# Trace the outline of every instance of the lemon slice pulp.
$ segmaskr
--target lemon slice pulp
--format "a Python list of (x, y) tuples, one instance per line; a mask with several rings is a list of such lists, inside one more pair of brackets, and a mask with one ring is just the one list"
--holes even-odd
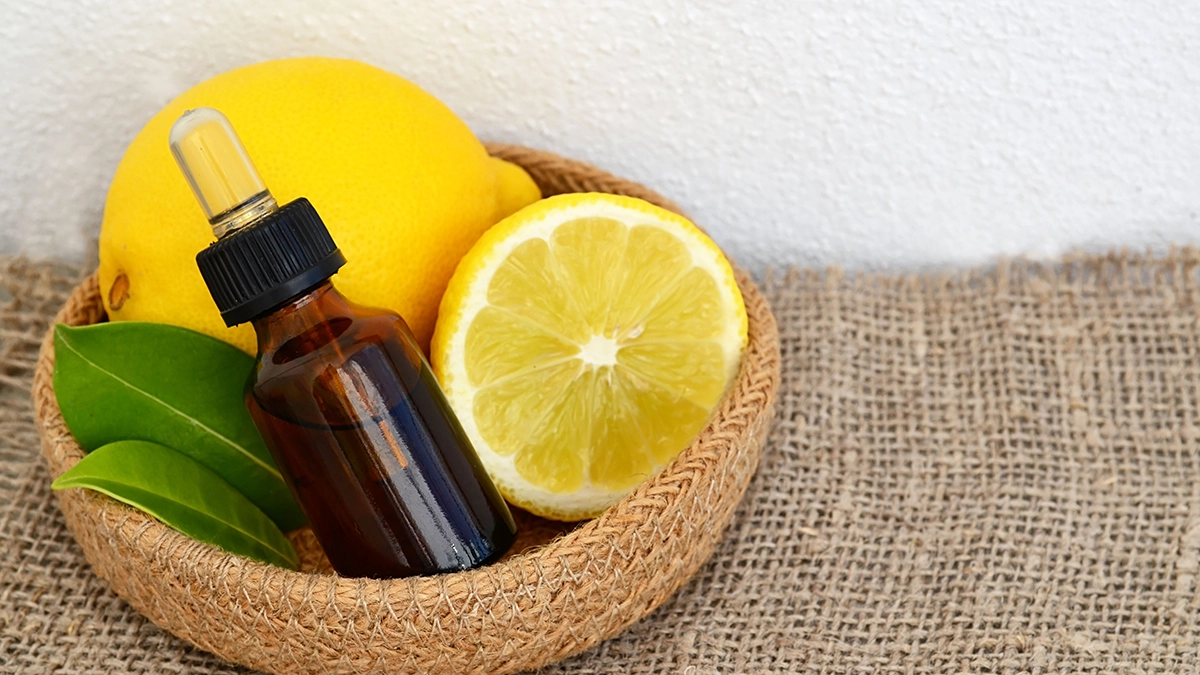
[(443, 299), (432, 347), (433, 368), (486, 468), (508, 501), (540, 515), (569, 521), (594, 516), (667, 464), (700, 432), (735, 376), (747, 341), (747, 317), (731, 267), (715, 244), (684, 217), (632, 198), (590, 193), (563, 195), (540, 201), (492, 227), (460, 263)]

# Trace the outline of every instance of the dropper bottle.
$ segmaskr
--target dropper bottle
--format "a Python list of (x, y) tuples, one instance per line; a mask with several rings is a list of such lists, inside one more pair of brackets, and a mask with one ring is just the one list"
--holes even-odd
[(385, 578), (463, 570), (496, 560), (511, 546), (517, 530), (508, 508), (484, 470), (404, 320), (392, 312), (358, 306), (341, 296), (328, 279), (346, 262), (313, 206), (303, 197), (279, 208), (224, 115), (208, 107), (185, 112), (170, 131), (170, 148), (209, 220), (218, 240), (197, 255), (198, 266), (227, 326), (251, 322), (257, 334), (258, 354), (245, 402), (280, 470), (335, 570), (343, 576)]

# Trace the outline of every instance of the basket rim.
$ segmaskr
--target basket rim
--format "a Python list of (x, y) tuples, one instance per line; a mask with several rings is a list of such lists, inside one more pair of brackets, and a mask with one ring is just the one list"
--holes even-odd
[[(717, 527), (711, 536), (719, 540), (758, 463), (763, 437), (774, 415), (774, 404), (781, 374), (778, 331), (766, 301), (749, 275), (734, 264), (734, 272), (748, 312), (748, 344), (735, 380), (701, 433), (668, 465), (601, 514), (546, 543), (518, 553), (486, 567), (435, 576), (377, 580), (287, 570), (240, 557), (187, 537), (148, 515), (105, 496), (83, 490), (70, 502), (57, 492), (64, 513), (80, 505), (96, 517), (113, 523), (127, 540), (168, 573), (193, 579), (221, 575), (236, 567), (238, 583), (266, 588), (278, 602), (268, 602), (276, 612), (302, 612), (297, 602), (316, 593), (335, 599), (379, 598), (448, 596), (453, 599), (483, 597), (526, 584), (526, 580), (553, 577), (591, 560), (607, 560), (610, 569), (595, 572), (601, 578), (623, 570), (645, 570), (659, 560), (617, 549), (615, 533), (632, 532), (634, 537), (663, 536), (664, 529), (654, 517), (697, 497), (700, 490), (733, 490), (712, 500), (721, 507), (709, 515)], [(44, 337), (36, 366), (33, 389), (35, 415), (52, 481), (85, 455), (67, 429), (52, 389), (54, 325), (87, 311), (94, 320), (103, 314), (96, 274), (77, 285)], [(634, 610), (635, 615), (618, 617), (617, 627), (524, 661), (520, 668), (536, 667), (579, 651), (620, 631), (665, 601), (700, 566), (698, 561), (687, 570), (670, 563), (664, 573), (677, 575), (649, 597), (637, 596), (610, 611)], [(525, 165), (516, 155), (572, 163), (593, 171), (597, 169), (541, 151), (514, 146), (489, 145), (492, 154)], [(184, 627), (163, 626), (203, 648), (244, 664), (231, 650), (215, 649)], [(731, 475), (734, 461), (750, 461), (745, 477)], [(678, 211), (678, 206), (637, 185), (668, 208)], [(99, 572), (95, 552), (83, 545), (90, 562)]]

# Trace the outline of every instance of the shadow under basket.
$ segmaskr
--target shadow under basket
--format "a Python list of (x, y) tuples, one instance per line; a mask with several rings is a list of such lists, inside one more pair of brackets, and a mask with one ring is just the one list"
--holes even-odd
[[(340, 578), (331, 574), (307, 527), (291, 535), (302, 555), (302, 571), (295, 572), (261, 564), (200, 543), (123, 504), (87, 489), (56, 492), (68, 526), (95, 570), (126, 601), (160, 627), (227, 660), (272, 673), (510, 673), (543, 666), (593, 646), (649, 614), (698, 571), (721, 538), (758, 463), (772, 417), (781, 372), (777, 326), (764, 299), (746, 273), (736, 270), (749, 318), (749, 345), (736, 381), (705, 430), (663, 470), (592, 521), (560, 525), (518, 513), (523, 536), (505, 560), (480, 569), (437, 576), (390, 580)], [(570, 192), (606, 192), (638, 197), (678, 212), (678, 208), (649, 189), (584, 164), (541, 151), (499, 144), (487, 146), (490, 153), (525, 167), (547, 196)], [(52, 386), (54, 354), (51, 330), (42, 344), (32, 394), (44, 455), (54, 479), (85, 456), (64, 424)], [(84, 326), (106, 319), (94, 276), (77, 287), (54, 321)]]

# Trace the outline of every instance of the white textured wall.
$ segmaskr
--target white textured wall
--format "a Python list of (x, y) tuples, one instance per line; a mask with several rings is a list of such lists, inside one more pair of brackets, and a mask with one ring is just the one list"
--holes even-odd
[(357, 58), (404, 74), (447, 102), (484, 138), (520, 142), (583, 158), (658, 188), (681, 203), (737, 258), (753, 268), (789, 262), (891, 268), (973, 263), (999, 255), (1200, 242), (1200, 12), (1194, 4), (1139, 0), (855, 1), (524, 0), (380, 1), (335, 9), (315, 0), (94, 0), (70, 2), (0, 1), (0, 250), (78, 259), (96, 232), (107, 184), (124, 147), (150, 115), (176, 93), (213, 74), (257, 60), (312, 53)]

